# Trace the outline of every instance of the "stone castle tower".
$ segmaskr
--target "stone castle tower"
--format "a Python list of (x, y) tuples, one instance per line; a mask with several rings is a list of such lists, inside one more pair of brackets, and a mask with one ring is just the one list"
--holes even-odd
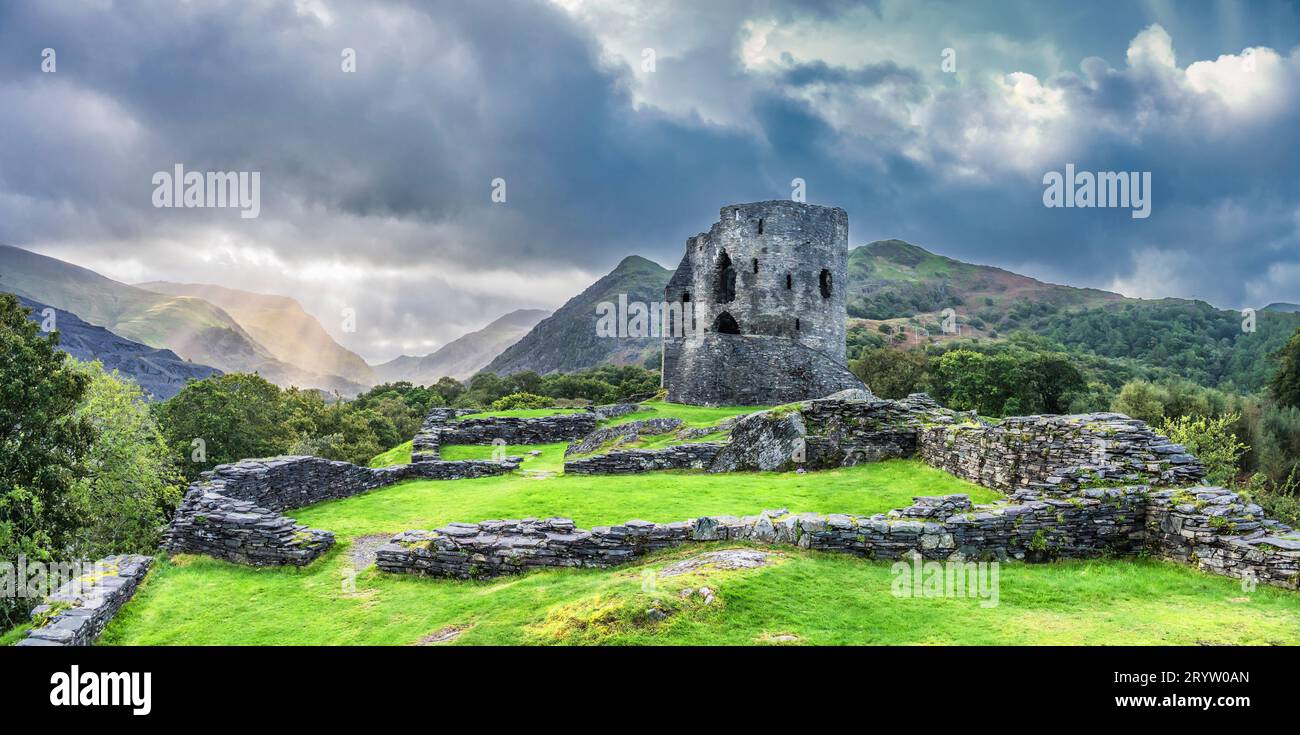
[(695, 320), (681, 334), (670, 330), (664, 337), (662, 377), (670, 401), (701, 405), (769, 405), (822, 397), (847, 388), (865, 388), (846, 368), (847, 213), (842, 209), (779, 200), (722, 207), (719, 220), (707, 232), (688, 239), (685, 255), (666, 288), (666, 302), (689, 304)]

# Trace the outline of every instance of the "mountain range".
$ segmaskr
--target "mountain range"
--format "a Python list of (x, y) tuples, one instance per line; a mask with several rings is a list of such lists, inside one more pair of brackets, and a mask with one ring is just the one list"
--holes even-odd
[(445, 375), (460, 380), (466, 380), (484, 368), (498, 355), (521, 339), (541, 321), (551, 315), (549, 311), (534, 309), (521, 309), (509, 313), (492, 322), (482, 329), (469, 333), (444, 345), (435, 352), (421, 357), (404, 355), (374, 367), (373, 371), (380, 382), (408, 381), (417, 384), (429, 385)]
[(269, 295), (205, 284), (185, 284), (157, 281), (135, 284), (139, 288), (171, 296), (196, 297), (216, 305), (227, 313), (276, 359), (313, 373), (328, 376), (338, 376), (361, 385), (373, 385), (376, 381), (375, 372), (360, 356), (338, 344), (325, 330), (316, 318), (307, 313), (296, 300), (283, 296)]
[(256, 372), (273, 383), (319, 389), (349, 396), (360, 392), (368, 386), (338, 375), (316, 373), (280, 359), (269, 349), (259, 342), (227, 311), (205, 299), (193, 296), (166, 294), (121, 283), (82, 267), (15, 247), (0, 245), (0, 289), (73, 314), (86, 322), (124, 338), (157, 349), (172, 350), (179, 358), (227, 372)]
[[(630, 301), (661, 302), (672, 271), (640, 256), (627, 256), (614, 269), (552, 313), (535, 309), (516, 310), (423, 356), (402, 356), (373, 367), (338, 343), (294, 299), (202, 284), (153, 282), (130, 286), (68, 263), (12, 247), (0, 246), (0, 289), (60, 310), (106, 332), (86, 341), (80, 351), (109, 363), (115, 351), (135, 355), (125, 344), (97, 356), (114, 339), (174, 354), (178, 360), (227, 372), (257, 372), (278, 385), (317, 388), (351, 396), (379, 382), (407, 381), (427, 385), (446, 375), (463, 381), (482, 369), (504, 375), (527, 370), (544, 373), (581, 371), (604, 364), (651, 364), (658, 353), (658, 337), (612, 339), (595, 334), (597, 305), (624, 296)], [(1048, 283), (999, 268), (962, 262), (899, 240), (883, 240), (851, 249), (848, 261), (847, 303), (851, 354), (878, 343), (903, 347), (968, 338), (999, 340), (1017, 331), (1040, 335), (1073, 351), (1129, 360), (1206, 383), (1256, 391), (1269, 373), (1268, 358), (1300, 325), (1300, 305), (1278, 302), (1260, 309), (1256, 331), (1243, 331), (1240, 313), (1185, 299), (1134, 299), (1103, 290)], [(153, 371), (180, 376), (184, 371), (160, 353), (136, 368), (143, 381), (154, 380)], [(957, 315), (958, 331), (946, 333), (940, 328), (947, 308)], [(154, 385), (157, 396), (167, 385)]]
[[(1300, 306), (1277, 302), (1260, 311), (1255, 327), (1243, 330), (1242, 313), (1187, 299), (1134, 299), (1109, 291), (1048, 283), (996, 267), (972, 264), (942, 256), (900, 240), (883, 240), (851, 249), (848, 262), (849, 357), (872, 345), (888, 345), (903, 348), (971, 338), (999, 341), (1018, 331), (1040, 336), (1074, 353), (1130, 362), (1163, 375), (1186, 377), (1205, 385), (1252, 391), (1262, 388), (1273, 371), (1269, 359), (1300, 326)], [(597, 339), (594, 328), (596, 304), (626, 293), (629, 300), (661, 301), (671, 272), (634, 255), (623, 260), (616, 269), (570, 301), (488, 365), (488, 370), (505, 374), (529, 369), (540, 373), (579, 370), (607, 363), (638, 363), (655, 354), (657, 339)], [(946, 310), (951, 309), (957, 329), (943, 331)]]
[[(183, 360), (170, 350), (158, 349), (121, 337), (104, 328), (92, 325), (69, 312), (19, 296), (19, 304), (31, 310), (30, 319), (39, 324), (50, 327), (59, 334), (59, 348), (78, 360), (85, 361), (99, 360), (106, 370), (116, 370), (123, 375), (131, 376), (144, 391), (159, 400), (169, 398), (180, 390), (188, 380), (200, 380), (221, 373), (214, 368)], [(53, 317), (51, 324), (46, 321), (49, 316)]]

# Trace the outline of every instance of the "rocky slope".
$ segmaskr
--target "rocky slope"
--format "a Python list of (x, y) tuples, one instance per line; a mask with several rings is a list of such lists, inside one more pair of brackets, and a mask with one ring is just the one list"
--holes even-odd
[[(160, 350), (119, 336), (106, 329), (89, 324), (70, 312), (54, 308), (54, 330), (58, 332), (60, 349), (81, 361), (99, 360), (107, 371), (117, 370), (122, 376), (132, 379), (147, 393), (159, 400), (169, 398), (180, 390), (188, 380), (199, 380), (221, 373), (217, 369), (183, 360), (170, 350)], [(38, 323), (44, 323), (47, 305), (19, 296), (19, 303), (32, 311), (29, 318)]]

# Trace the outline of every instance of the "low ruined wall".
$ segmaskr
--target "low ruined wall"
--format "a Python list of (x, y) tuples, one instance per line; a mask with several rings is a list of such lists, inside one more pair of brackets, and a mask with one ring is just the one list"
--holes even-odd
[(192, 486), (175, 513), (164, 547), (170, 552), (203, 554), (231, 562), (257, 566), (306, 565), (329, 549), (335, 540), (331, 532), (306, 527), (289, 518), (245, 500), (240, 500), (197, 486)]
[(725, 445), (719, 443), (698, 442), (672, 446), (660, 449), (624, 449), (596, 455), (565, 460), (564, 469), (566, 474), (623, 474), (669, 470), (698, 470), (708, 468)]
[(94, 642), (117, 612), (131, 598), (151, 567), (154, 558), (140, 555), (117, 555), (104, 558), (94, 564), (91, 572), (62, 585), (32, 612), (36, 624), (16, 646), (88, 646)]
[(963, 416), (942, 407), (926, 394), (913, 394), (904, 399), (892, 400), (873, 398), (846, 398), (810, 401), (799, 405), (798, 410), (806, 428), (806, 468), (831, 468), (912, 456), (917, 453), (919, 432), (925, 425), (952, 424)]
[(634, 441), (644, 435), (661, 435), (677, 429), (684, 423), (680, 418), (665, 417), (631, 421), (618, 425), (598, 428), (569, 444), (565, 451), (565, 457), (591, 453), (604, 446)]
[(1060, 416), (1009, 417), (996, 425), (971, 424), (927, 427), (919, 434), (919, 454), (926, 463), (978, 484), (1006, 491), (1026, 487), (1071, 489), (1101, 482), (1181, 486), (1195, 485), (1204, 479), (1204, 468), (1185, 448), (1154, 432), (1146, 423), (1119, 414), (1103, 413)]
[(521, 445), (577, 441), (595, 430), (600, 420), (630, 413), (638, 409), (637, 404), (610, 404), (587, 411), (538, 417), (489, 417), (457, 420), (461, 416), (476, 412), (462, 409), (434, 409), (426, 418), (412, 441), (412, 462), (438, 460), (441, 446), (455, 444), (484, 445), (498, 443)]
[(329, 549), (335, 540), (332, 533), (300, 525), (280, 512), (324, 501), (349, 497), (408, 479), (464, 479), (499, 474), (518, 468), (518, 457), (502, 462), (473, 460), (450, 462), (439, 461), (423, 462), (375, 469), (313, 457), (293, 456), (246, 460), (219, 466), (203, 474), (201, 480), (191, 485), (174, 516), (163, 546), (172, 553), (199, 553), (246, 565), (306, 565)]
[(917, 451), (919, 433), (926, 425), (951, 424), (965, 416), (942, 408), (925, 394), (914, 394), (903, 400), (878, 399), (867, 391), (846, 390), (823, 399), (807, 401), (745, 416), (731, 427), (729, 445), (710, 468), (714, 472), (750, 470), (787, 471), (798, 469), (827, 469), (914, 455)]
[(1201, 570), (1273, 585), (1295, 588), (1300, 580), (1300, 533), (1278, 522), (1264, 518), (1261, 507), (1233, 492), (1222, 488), (1197, 488), (1190, 490), (1163, 490), (1151, 494), (1147, 511), (1148, 536), (1153, 553), (1191, 565)]
[(540, 567), (602, 567), (627, 561), (644, 553), (696, 541), (738, 540), (765, 543), (784, 543), (814, 550), (848, 553), (875, 559), (900, 559), (914, 552), (931, 559), (1039, 559), (1096, 556), (1105, 553), (1134, 553), (1141, 547), (1144, 525), (1144, 488), (1093, 490), (1073, 499), (1038, 499), (974, 508), (965, 494), (915, 499), (914, 506), (869, 517), (769, 511), (750, 517), (713, 516), (666, 524), (632, 520), (620, 526), (577, 529), (569, 519), (489, 521), (478, 524), (453, 524), (435, 531), (407, 531), (379, 550), (379, 568), (385, 571), (463, 578), (484, 578)]
[(452, 444), (490, 444), (500, 441), (513, 445), (541, 444), (573, 441), (579, 439), (593, 431), (600, 419), (594, 412), (585, 411), (578, 413), (560, 414), (538, 417), (492, 417), (463, 419), (446, 423), (439, 428), (439, 443), (443, 445)]
[[(612, 566), (651, 552), (695, 542), (735, 540), (758, 543), (783, 543), (813, 550), (852, 554), (873, 559), (895, 560), (917, 556), (937, 560), (1023, 560), (1030, 561), (1135, 554), (1144, 550), (1216, 573), (1251, 577), (1261, 582), (1296, 589), (1300, 557), (1300, 536), (1281, 524), (1266, 521), (1243, 533), (1224, 533), (1229, 526), (1209, 518), (1251, 518), (1252, 506), (1238, 503), (1235, 494), (1213, 487), (1191, 491), (1191, 497), (1204, 499), (1201, 509), (1178, 502), (1182, 496), (1140, 486), (1084, 489), (1069, 497), (1046, 497), (1025, 490), (1006, 502), (973, 507), (965, 494), (915, 498), (913, 506), (867, 517), (838, 514), (790, 513), (782, 509), (746, 517), (712, 516), (665, 524), (634, 520), (618, 526), (578, 529), (570, 519), (454, 523), (440, 529), (408, 531), (398, 535), (378, 551), (378, 566), (382, 571), (464, 579), (487, 578), (539, 568)], [(1178, 522), (1171, 513), (1187, 516)]]
[(570, 519), (553, 518), (545, 520), (493, 520), (474, 524), (454, 523), (436, 531), (408, 531), (398, 535), (378, 550), (376, 564), (381, 571), (463, 579), (492, 577), (544, 567), (606, 567), (627, 562), (639, 555), (680, 545), (691, 539), (690, 523), (658, 524), (634, 520), (618, 526), (595, 528), (589, 531), (575, 528)]

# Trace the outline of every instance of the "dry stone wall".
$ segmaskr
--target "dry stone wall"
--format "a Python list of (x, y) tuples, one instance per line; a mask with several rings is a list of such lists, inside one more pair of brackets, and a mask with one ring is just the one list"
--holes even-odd
[(592, 453), (603, 447), (612, 448), (617, 445), (637, 440), (643, 435), (661, 435), (678, 429), (683, 423), (680, 418), (666, 417), (631, 421), (613, 426), (598, 428), (568, 446), (565, 452), (565, 457)]
[(1161, 556), (1189, 564), (1205, 571), (1295, 589), (1300, 578), (1300, 533), (1279, 522), (1265, 518), (1260, 507), (1237, 493), (1221, 488), (1197, 488), (1190, 490), (1163, 490), (1150, 494), (1147, 512), (1147, 529), (1153, 552)]
[(1147, 424), (1120, 414), (1096, 413), (1075, 415), (1010, 417), (995, 425), (971, 424), (926, 427), (919, 434), (919, 454), (924, 461), (959, 477), (1006, 492), (1025, 487), (1068, 491), (1083, 485), (1131, 483), (1164, 486), (1189, 486), (1204, 480), (1204, 468), (1185, 448), (1154, 432)]
[(174, 553), (199, 553), (238, 563), (256, 565), (306, 565), (332, 547), (334, 535), (327, 531), (308, 528), (280, 514), (284, 511), (327, 500), (345, 498), (407, 479), (464, 479), (505, 473), (518, 467), (518, 457), (502, 461), (432, 461), (374, 469), (305, 455), (246, 460), (219, 466), (203, 474), (200, 481), (191, 485), (175, 514), (163, 545), (165, 549)]
[(1068, 496), (1045, 496), (1026, 489), (1004, 502), (973, 507), (967, 494), (915, 498), (912, 506), (868, 517), (841, 514), (791, 513), (782, 508), (747, 517), (712, 516), (665, 524), (636, 520), (615, 526), (578, 529), (570, 519), (556, 518), (453, 523), (441, 529), (404, 531), (378, 550), (378, 566), (382, 571), (464, 579), (492, 577), (540, 568), (614, 566), (651, 552), (695, 542), (726, 541), (787, 544), (813, 550), (851, 554), (883, 561), (917, 557), (957, 561), (1016, 559), (1033, 562), (1139, 553), (1143, 550), (1196, 565), (1203, 570), (1296, 589), (1300, 557), (1300, 535), (1280, 524), (1265, 521), (1244, 534), (1226, 533), (1228, 526), (1211, 518), (1246, 518), (1255, 509), (1240, 502), (1233, 493), (1213, 487), (1181, 492), (1203, 500), (1202, 507), (1180, 502), (1177, 493), (1136, 487), (1087, 488)]
[(727, 445), (711, 442), (696, 442), (657, 449), (628, 449), (616, 450), (606, 453), (565, 460), (564, 468), (565, 474), (625, 474), (654, 471), (677, 470), (702, 470), (711, 467), (719, 452)]
[(63, 584), (33, 611), (34, 626), (16, 646), (88, 646), (94, 642), (117, 612), (133, 595), (152, 565), (153, 557), (138, 555), (115, 555), (100, 560), (93, 565), (89, 573)]
[(499, 443), (514, 445), (543, 444), (578, 440), (595, 430), (601, 419), (633, 412), (637, 407), (633, 404), (614, 404), (584, 411), (536, 417), (489, 417), (466, 419), (457, 418), (471, 412), (459, 409), (436, 409), (427, 416), (420, 430), (412, 440), (412, 462), (438, 460), (441, 445), (455, 444), (484, 445)]

